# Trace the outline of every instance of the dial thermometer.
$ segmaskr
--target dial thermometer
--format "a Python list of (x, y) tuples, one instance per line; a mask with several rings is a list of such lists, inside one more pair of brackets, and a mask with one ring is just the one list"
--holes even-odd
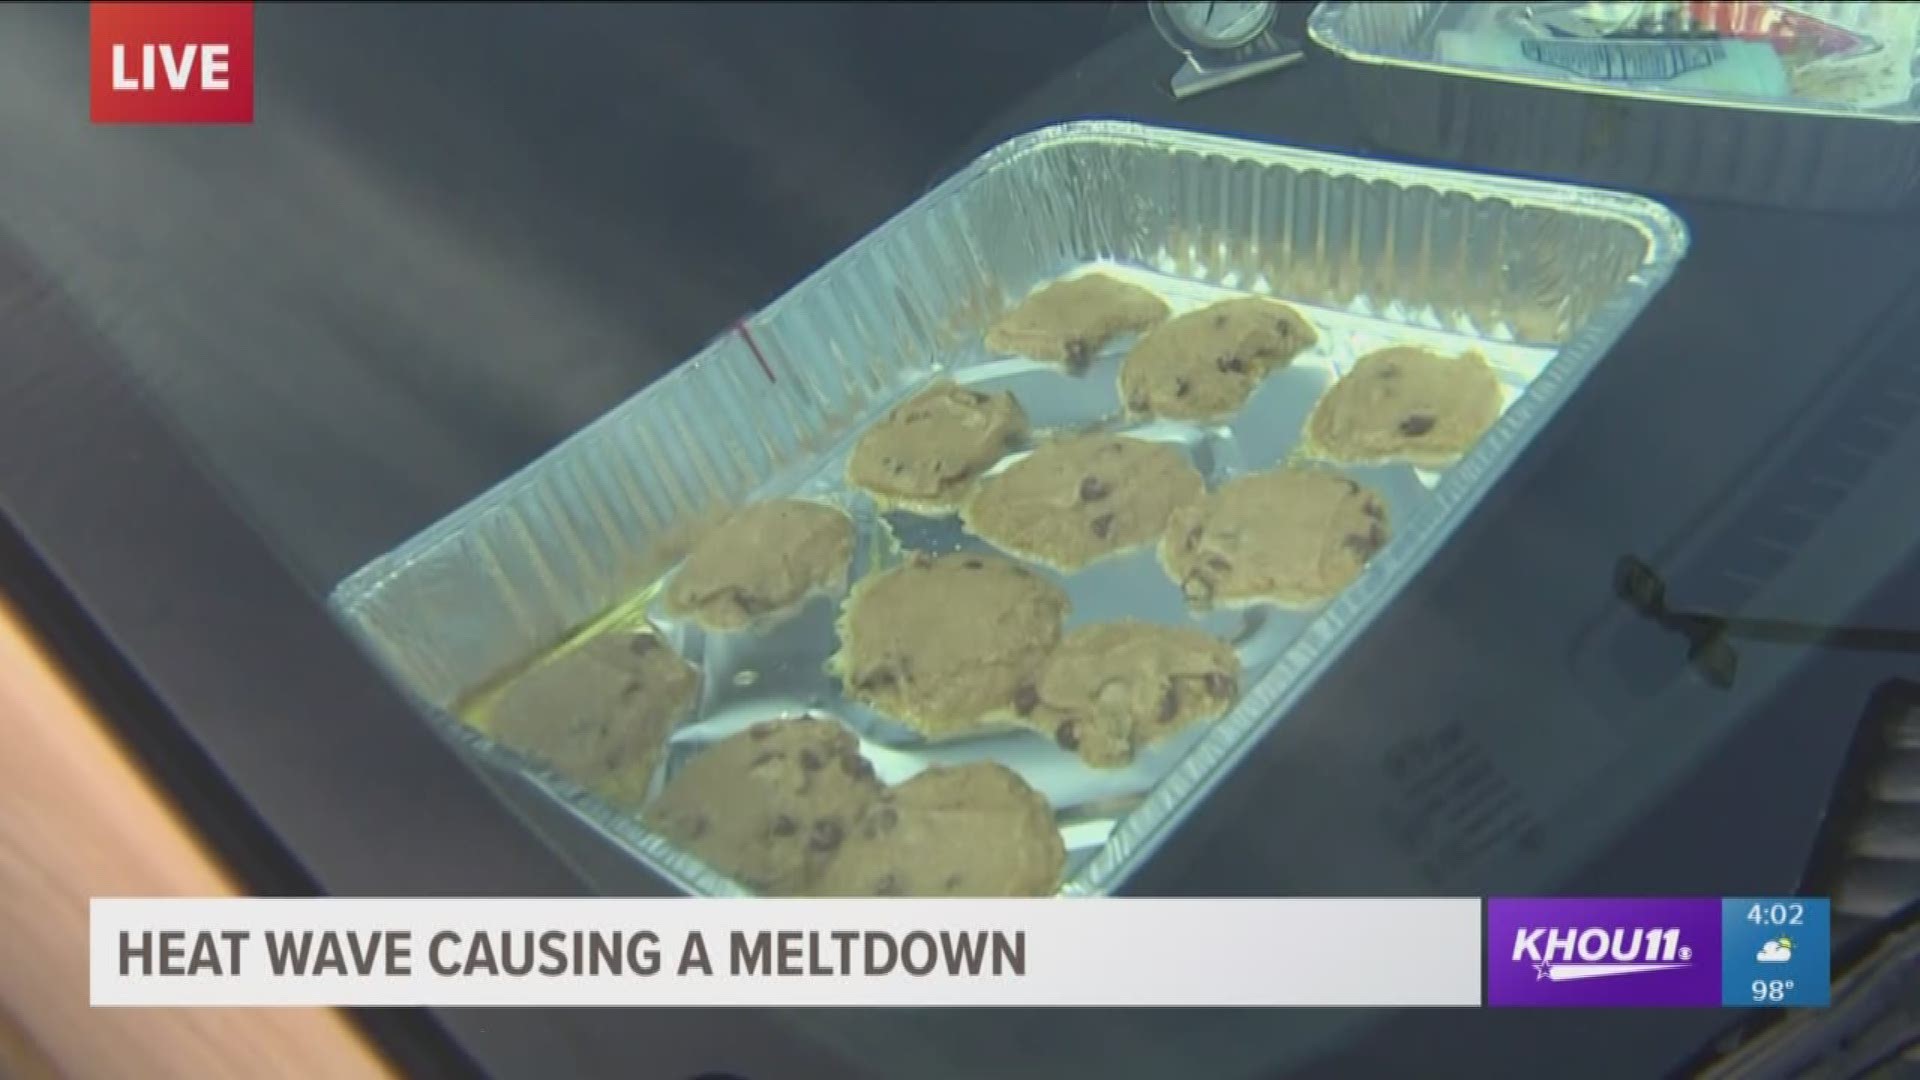
[(1304, 57), (1297, 43), (1272, 33), (1278, 6), (1274, 3), (1225, 0), (1218, 2), (1155, 2), (1148, 4), (1152, 20), (1163, 37), (1186, 57), (1186, 62), (1174, 75), (1169, 87), (1176, 98), (1184, 98), (1296, 62)]

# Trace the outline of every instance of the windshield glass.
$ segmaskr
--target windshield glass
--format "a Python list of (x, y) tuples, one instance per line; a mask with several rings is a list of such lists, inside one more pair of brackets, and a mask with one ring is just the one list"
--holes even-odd
[[(1907, 344), (1920, 322), (1910, 216), (1920, 152), (1908, 110), (1916, 19), (1910, 5), (1802, 5), (1769, 23), (1714, 24), (1713, 5), (1283, 4), (306, 4), (257, 7), (250, 123), (86, 123), (86, 7), (20, 4), (0, 11), (0, 235), (79, 315), (228, 502), (418, 712), (418, 722), (600, 892), (643, 879), (700, 895), (1776, 895), (1822, 887), (1836, 894), (1836, 937), (1920, 897), (1919, 865), (1881, 857), (1808, 886), (1822, 823), (1873, 695), (1912, 667), (1920, 375)], [(870, 1075), (1366, 1075), (1440, 1057), (1463, 1072), (1512, 1056), (1574, 1075), (1654, 1075), (1689, 1059), (1724, 1022), (1623, 1015), (1591, 1058), (1555, 1059), (1563, 1020), (1531, 1013), (1413, 1020), (1382, 1041), (1383, 1013), (1080, 1010), (794, 1013), (784, 1025)], [(868, 798), (935, 798), (928, 775), (1008, 778), (995, 841), (1028, 862), (815, 859), (714, 822), (735, 744), (768, 723), (798, 751), (851, 755), (845, 806), (778, 806), (835, 835)], [(1621, 8), (1689, 8), (1686, 27), (1623, 19)], [(96, 430), (85, 453), (115, 454), (115, 430)]]

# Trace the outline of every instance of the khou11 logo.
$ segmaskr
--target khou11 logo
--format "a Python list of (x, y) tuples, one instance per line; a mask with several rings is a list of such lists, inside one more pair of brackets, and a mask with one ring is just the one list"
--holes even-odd
[(1723, 907), (1718, 899), (1566, 899), (1489, 899), (1487, 911), (1487, 1004), (1491, 1006), (1718, 1007), (1722, 1000), (1721, 928)]
[(90, 85), (91, 119), (96, 123), (141, 124), (251, 124), (254, 98), (253, 6), (252, 2), (146, 3), (91, 3), (90, 8)]

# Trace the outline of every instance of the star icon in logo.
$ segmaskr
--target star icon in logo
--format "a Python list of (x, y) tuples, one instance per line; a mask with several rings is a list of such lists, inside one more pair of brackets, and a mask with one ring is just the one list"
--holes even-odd
[(1549, 976), (1551, 965), (1544, 962), (1538, 962), (1533, 965), (1536, 973), (1536, 981), (1547, 979)]

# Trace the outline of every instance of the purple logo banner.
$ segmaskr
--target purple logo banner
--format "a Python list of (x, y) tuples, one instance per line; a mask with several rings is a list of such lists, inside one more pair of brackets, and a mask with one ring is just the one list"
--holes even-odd
[(1487, 901), (1487, 1005), (1492, 1006), (1572, 1007), (1719, 1007), (1722, 989), (1721, 940), (1722, 904), (1716, 899), (1572, 898), (1494, 898)]

